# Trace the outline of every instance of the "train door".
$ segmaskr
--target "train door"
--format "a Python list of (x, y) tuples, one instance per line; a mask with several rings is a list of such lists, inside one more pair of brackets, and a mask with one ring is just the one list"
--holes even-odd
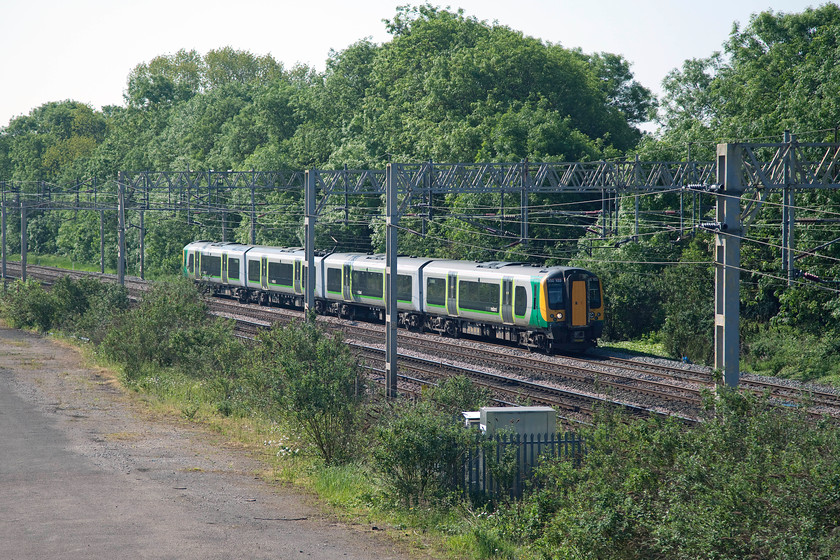
[(447, 312), (449, 315), (456, 316), (458, 315), (457, 302), (457, 279), (458, 277), (456, 272), (448, 272), (447, 293)]
[(222, 256), (222, 267), (221, 271), (222, 283), (228, 284), (228, 254), (224, 253)]
[(513, 315), (513, 279), (508, 277), (509, 278), (503, 278), (502, 285), (502, 319), (504, 324), (511, 324), (514, 322)]
[(260, 283), (262, 289), (267, 290), (268, 288), (268, 280), (267, 257), (261, 257), (260, 274)]
[(302, 260), (294, 260), (294, 269), (293, 273), (294, 281), (294, 287), (295, 293), (299, 294), (302, 293), (301, 270)]
[(343, 267), (342, 281), (343, 279), (342, 289), (343, 299), (346, 301), (350, 301), (353, 299), (352, 296), (351, 286), (352, 266), (349, 264), (344, 264)]
[(588, 313), (587, 298), (587, 283), (585, 278), (573, 277), (571, 284), (571, 305), (572, 309), (571, 316), (573, 327), (586, 326)]

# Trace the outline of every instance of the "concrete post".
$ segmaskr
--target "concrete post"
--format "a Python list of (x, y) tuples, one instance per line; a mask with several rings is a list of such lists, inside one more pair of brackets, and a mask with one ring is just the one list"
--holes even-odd
[(139, 214), (140, 227), (139, 234), (140, 256), (140, 267), (139, 274), (141, 279), (145, 279), (145, 245), (144, 240), (145, 234), (144, 217), (145, 211), (140, 209)]
[(784, 149), (787, 151), (783, 164), (784, 174), (784, 181), (782, 215), (782, 270), (787, 272), (788, 286), (793, 284), (795, 273), (794, 250), (795, 197), (792, 186), (793, 182), (793, 163), (792, 136), (790, 131), (785, 131), (783, 139), (786, 145)]
[(104, 225), (105, 219), (104, 214), (104, 210), (100, 210), (100, 271), (101, 275), (105, 273), (105, 238)]
[(528, 246), (529, 226), (528, 222), (529, 218), (529, 199), (530, 183), (531, 179), (529, 173), (528, 159), (526, 158), (523, 163), (522, 181), (521, 188), (520, 215), (521, 222), (520, 235), (520, 241), (523, 246)]
[(250, 196), (250, 245), (256, 245), (255, 226), (256, 215), (255, 210), (255, 186), (252, 180)]
[(125, 196), (122, 172), (119, 172), (117, 184), (118, 188), (118, 261), (117, 265), (118, 275), (118, 281), (121, 286), (125, 285), (126, 250), (125, 235)]
[(398, 321), (397, 298), (398, 230), (397, 231), (398, 216), (397, 187), (394, 164), (388, 163), (386, 169), (386, 312), (386, 394), (388, 398), (396, 398), (398, 393), (397, 334)]
[(3, 190), (0, 194), (2, 197), (0, 209), (0, 255), (1, 259), (0, 276), (2, 280), (4, 288), (5, 288), (7, 254), (6, 231), (6, 213), (5, 186), (3, 186)]
[(740, 199), (743, 189), (741, 182), (742, 158), (741, 147), (736, 144), (719, 144), (717, 148), (718, 183), (722, 186), (717, 197), (716, 215), (719, 228), (716, 235), (715, 258), (716, 275), (715, 280), (715, 367), (722, 375), (722, 381), (726, 386), (736, 387), (739, 383), (740, 338), (739, 334), (740, 288), (740, 238), (742, 231), (740, 212)]
[(21, 223), (21, 271), (21, 280), (26, 282), (27, 276), (27, 253), (28, 249), (27, 220), (27, 210), (24, 198), (21, 192), (20, 201)]
[(316, 187), (314, 170), (306, 170), (305, 175), (305, 244), (306, 261), (307, 265), (305, 287), (304, 291), (306, 320), (309, 320), (309, 315), (310, 309), (314, 311), (315, 303), (315, 264), (314, 260), (315, 242), (315, 193)]

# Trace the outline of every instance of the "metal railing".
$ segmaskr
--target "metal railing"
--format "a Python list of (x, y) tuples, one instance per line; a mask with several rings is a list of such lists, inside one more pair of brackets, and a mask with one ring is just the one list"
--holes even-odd
[(465, 495), (470, 497), (494, 499), (504, 497), (521, 498), (526, 490), (533, 486), (534, 471), (545, 458), (554, 457), (564, 457), (578, 463), (584, 451), (584, 440), (577, 434), (570, 432), (564, 433), (549, 433), (527, 434), (505, 433), (478, 438), (466, 450), (462, 457), (462, 466), (457, 484)]

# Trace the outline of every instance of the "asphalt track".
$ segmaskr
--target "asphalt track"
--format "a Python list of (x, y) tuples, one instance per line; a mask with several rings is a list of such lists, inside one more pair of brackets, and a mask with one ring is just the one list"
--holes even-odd
[(0, 560), (148, 558), (153, 559), (286, 559), (301, 558), (382, 560), (425, 557), (416, 549), (411, 551), (367, 525), (348, 526), (334, 522), (309, 499), (293, 489), (268, 484), (255, 475), (261, 466), (218, 436), (180, 422), (150, 419), (139, 412), (135, 403), (110, 380), (81, 365), (78, 353), (44, 338), (0, 327)]

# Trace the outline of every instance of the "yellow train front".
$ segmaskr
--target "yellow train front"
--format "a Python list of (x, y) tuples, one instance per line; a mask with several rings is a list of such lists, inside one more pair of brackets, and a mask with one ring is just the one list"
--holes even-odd
[(540, 307), (540, 315), (537, 320), (538, 327), (544, 325), (549, 334), (548, 350), (561, 350), (566, 349), (574, 350), (592, 347), (603, 332), (605, 315), (602, 288), (599, 279), (592, 273), (583, 269), (560, 267), (555, 267), (542, 279), (540, 297), (544, 303)]

